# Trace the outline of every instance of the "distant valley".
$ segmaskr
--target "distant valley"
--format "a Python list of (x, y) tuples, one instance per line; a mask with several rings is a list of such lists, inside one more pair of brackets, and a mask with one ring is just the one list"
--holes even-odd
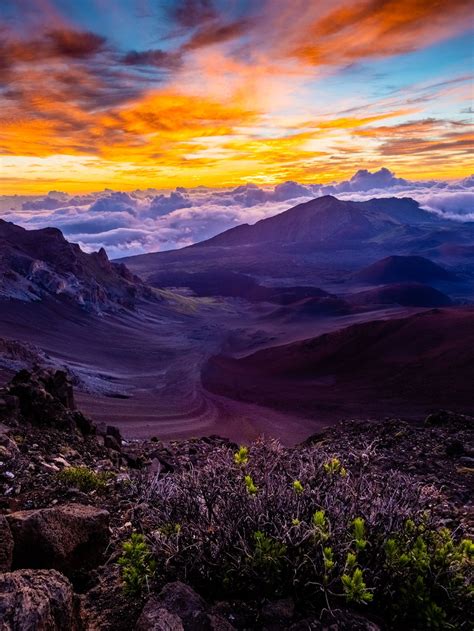
[[(444, 405), (465, 410), (473, 406), (469, 393), (474, 374), (474, 344), (469, 342), (474, 326), (474, 261), (471, 252), (474, 242), (474, 224), (441, 219), (409, 198), (374, 199), (366, 202), (348, 202), (326, 195), (254, 224), (239, 226), (188, 248), (109, 261), (105, 251), (87, 255), (53, 229), (26, 231), (5, 222), (0, 223), (0, 338), (0, 374), (5, 380), (15, 368), (36, 362), (66, 366), (77, 381), (80, 406), (98, 420), (110, 420), (131, 437), (181, 437), (217, 433), (238, 440), (252, 439), (261, 433), (280, 436), (288, 444), (304, 438), (322, 426), (345, 415), (379, 417), (403, 408), (405, 415), (416, 417)], [(448, 391), (442, 387), (447, 373), (450, 377)], [(453, 371), (460, 376), (453, 384)]]

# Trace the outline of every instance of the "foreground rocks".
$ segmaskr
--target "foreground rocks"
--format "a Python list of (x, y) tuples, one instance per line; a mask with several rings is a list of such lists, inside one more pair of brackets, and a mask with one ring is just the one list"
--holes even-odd
[(68, 574), (80, 569), (89, 569), (98, 566), (109, 541), (109, 513), (105, 510), (78, 504), (69, 504), (58, 507), (16, 512), (6, 516), (14, 540), (13, 557), (13, 567), (18, 568), (26, 567), (35, 568), (53, 568)]
[[(235, 450), (235, 445), (218, 436), (164, 443), (157, 440), (125, 441), (114, 426), (97, 427), (74, 408), (72, 385), (65, 372), (37, 370), (32, 372), (22, 371), (0, 394), (0, 573), (0, 631), (149, 631), (230, 631), (234, 629), (276, 631), (290, 630), (373, 631), (388, 628), (349, 609), (322, 612), (316, 617), (298, 610), (298, 603), (290, 599), (264, 598), (258, 593), (252, 602), (232, 601), (215, 602), (208, 592), (205, 601), (193, 588), (180, 582), (166, 583), (162, 576), (150, 582), (141, 598), (125, 595), (118, 562), (123, 544), (134, 531), (151, 535), (156, 527), (148, 491), (154, 479), (200, 468), (222, 446)], [(381, 422), (345, 422), (308, 439), (308, 444), (330, 446), (337, 453), (347, 453), (370, 443), (373, 447), (369, 471), (387, 472), (398, 469), (438, 490), (446, 525), (461, 524), (467, 534), (470, 522), (469, 505), (473, 471), (472, 418), (443, 411), (423, 422), (411, 423), (398, 419)], [(65, 470), (78, 468), (87, 471), (93, 482), (86, 487), (60, 477)]]
[(4, 516), (0, 515), (0, 572), (6, 572), (10, 570), (12, 565), (13, 555), (14, 540), (7, 520)]
[(10, 573), (0, 574), (0, 631), (79, 631), (76, 601), (71, 584), (65, 577), (55, 570), (29, 570), (20, 570)]
[(7, 387), (0, 390), (0, 420), (7, 418), (19, 422), (42, 426), (47, 426), (72, 431), (77, 430), (83, 434), (95, 433), (94, 424), (75, 409), (73, 389), (71, 379), (65, 371), (59, 370), (37, 368), (33, 371), (23, 370), (18, 372)]
[(180, 582), (168, 583), (158, 595), (151, 597), (145, 605), (136, 626), (136, 631), (190, 631), (198, 629), (204, 631), (231, 631), (235, 628), (223, 617), (209, 611), (209, 608), (205, 601), (188, 586)]

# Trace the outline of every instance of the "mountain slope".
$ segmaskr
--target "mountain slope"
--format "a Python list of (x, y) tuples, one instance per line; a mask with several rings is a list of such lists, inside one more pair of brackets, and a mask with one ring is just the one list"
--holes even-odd
[(362, 306), (367, 305), (398, 305), (408, 307), (429, 307), (427, 308), (450, 306), (453, 302), (446, 294), (428, 285), (415, 282), (406, 282), (380, 286), (374, 289), (351, 294), (345, 297), (348, 302), (352, 305)]
[(358, 281), (376, 285), (378, 284), (408, 282), (416, 282), (427, 283), (439, 281), (450, 282), (454, 282), (458, 279), (455, 275), (437, 264), (421, 256), (389, 256), (370, 265), (356, 273), (353, 278)]
[(57, 228), (48, 228), (30, 231), (0, 219), (0, 299), (14, 299), (34, 301), (53, 296), (66, 299), (92, 311), (109, 310), (120, 306), (133, 307), (137, 298), (141, 296), (149, 295), (149, 291), (139, 278), (133, 275), (124, 264), (110, 262), (104, 249), (95, 253), (87, 254), (76, 244), (68, 242)]
[(324, 196), (296, 206), (252, 225), (244, 224), (230, 229), (205, 241), (177, 250), (157, 252), (119, 259), (148, 282), (160, 275), (224, 271), (249, 275), (262, 284), (301, 285), (319, 286), (330, 292), (335, 292), (334, 283), (345, 281), (358, 270), (388, 255), (417, 255), (447, 243), (460, 243), (468, 245), (474, 242), (474, 225), (445, 220), (421, 208), (417, 202), (409, 198), (380, 198), (362, 202), (344, 201), (331, 196)]
[(317, 242), (332, 240), (349, 241), (370, 238), (384, 231), (394, 228), (401, 223), (416, 223), (433, 220), (433, 216), (419, 208), (418, 203), (411, 199), (374, 199), (367, 202), (343, 201), (328, 195), (296, 206), (280, 214), (260, 221), (253, 225), (246, 224), (233, 228), (202, 243), (198, 246), (216, 246), (229, 247), (239, 245), (272, 242), (276, 243)]
[(390, 414), (402, 409), (407, 413), (425, 413), (435, 406), (473, 410), (472, 385), (474, 378), (474, 308), (434, 310), (395, 320), (366, 322), (315, 338), (263, 350), (241, 359), (220, 356), (212, 358), (202, 372), (203, 386), (217, 394), (274, 408), (328, 420), (348, 413), (364, 417), (377, 413)]

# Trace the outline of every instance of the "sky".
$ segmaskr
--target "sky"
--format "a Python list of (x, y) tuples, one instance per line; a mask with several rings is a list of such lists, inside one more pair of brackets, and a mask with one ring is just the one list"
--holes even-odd
[[(173, 190), (177, 187), (238, 187), (251, 183), (266, 190), (290, 179), (304, 185), (348, 181), (359, 168), (373, 172), (385, 167), (409, 181), (460, 180), (472, 172), (473, 57), (472, 2), (466, 0), (161, 0), (0, 0), (0, 192), (6, 195), (44, 195), (53, 189), (79, 195), (108, 188), (128, 192), (141, 189)], [(187, 213), (194, 206), (173, 209)]]

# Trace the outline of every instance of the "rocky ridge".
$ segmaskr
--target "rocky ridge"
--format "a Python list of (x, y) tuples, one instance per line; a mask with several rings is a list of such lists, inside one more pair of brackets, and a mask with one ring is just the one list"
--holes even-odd
[(111, 263), (104, 248), (89, 254), (81, 250), (79, 245), (67, 241), (59, 229), (47, 228), (39, 230), (26, 230), (11, 223), (0, 220), (0, 300), (19, 300), (31, 302), (51, 298), (65, 300), (94, 313), (101, 313), (122, 308), (133, 308), (139, 298), (151, 298), (154, 294), (138, 277), (131, 273), (123, 263)]

